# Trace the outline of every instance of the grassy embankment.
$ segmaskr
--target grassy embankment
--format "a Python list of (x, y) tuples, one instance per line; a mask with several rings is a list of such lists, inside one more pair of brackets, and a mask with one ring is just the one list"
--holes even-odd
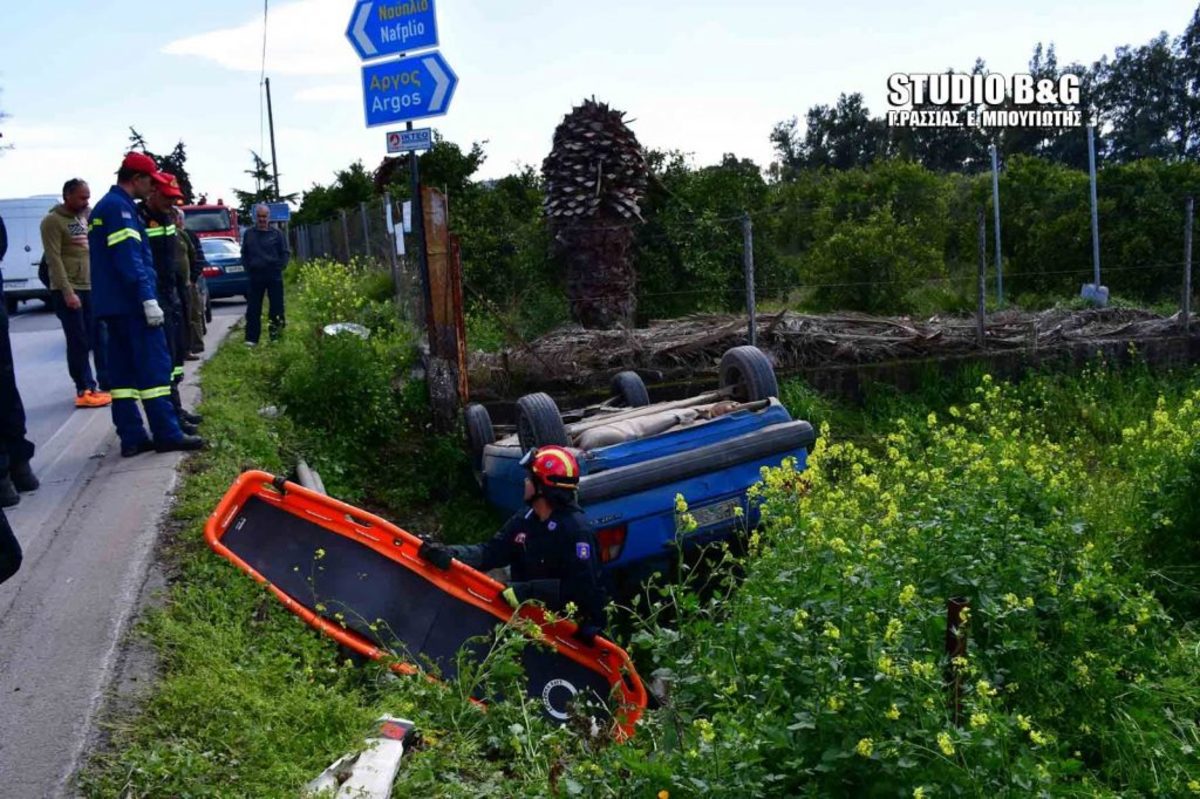
[[(477, 682), (504, 684), (514, 676), (503, 655), (451, 685), (384, 679), (380, 667), (353, 668), (337, 661), (337, 650), (201, 544), (200, 526), (241, 468), (286, 469), (298, 453), (310, 457), (334, 493), (382, 510), (403, 526), (442, 530), (452, 539), (486, 534), (492, 521), (473, 497), (456, 442), (428, 437), (404, 332), (390, 323), (377, 279), (312, 269), (292, 291), (292, 325), (283, 344), (252, 353), (231, 342), (204, 371), (206, 427), (215, 447), (191, 461), (176, 513), (184, 531), (166, 554), (175, 571), (169, 603), (143, 626), (162, 656), (163, 679), (141, 715), (118, 726), (113, 753), (95, 763), (84, 785), (95, 796), (287, 796), (359, 740), (373, 718), (385, 712), (408, 715), (426, 731), (429, 745), (406, 761), (397, 786), (403, 795), (509, 796), (876, 795), (1176, 795), (1200, 791), (1196, 635), (1200, 467), (1200, 375), (1094, 368), (1079, 376), (1036, 376), (1017, 386), (999, 385), (979, 373), (927, 385), (921, 395), (900, 397), (882, 391), (861, 408), (841, 407), (789, 382), (783, 397), (797, 414), (829, 425), (804, 477), (772, 472), (760, 492), (768, 523), (754, 539), (742, 583), (703, 599), (682, 588), (667, 595), (671, 625), (659, 624), (662, 608), (638, 607), (629, 644), (641, 664), (670, 671), (674, 692), (628, 745), (610, 746), (546, 724), (520, 702), (502, 702), (483, 713), (464, 699)], [(946, 600), (967, 601), (966, 655), (955, 663), (944, 657)], [(377, 330), (369, 343), (313, 336), (315, 323), (356, 318)], [(288, 407), (277, 420), (258, 414), (269, 403)]]

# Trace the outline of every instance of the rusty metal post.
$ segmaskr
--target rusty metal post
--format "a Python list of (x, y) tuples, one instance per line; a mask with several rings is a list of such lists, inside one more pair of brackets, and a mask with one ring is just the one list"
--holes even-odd
[(1186, 204), (1185, 235), (1184, 240), (1185, 244), (1184, 267), (1184, 290), (1182, 316), (1184, 335), (1189, 337), (1190, 333), (1191, 302), (1193, 289), (1192, 280), (1192, 242), (1194, 210), (1194, 197), (1188, 196)]
[(453, 430), (458, 416), (459, 404), (462, 394), (460, 386), (461, 373), (458, 367), (460, 343), (456, 318), (461, 308), (461, 279), (456, 293), (453, 275), (447, 204), (444, 193), (430, 187), (421, 187), (421, 218), (415, 222), (423, 228), (427, 285), (427, 312), (430, 359), (427, 370), (429, 394), (434, 413), (435, 428), (445, 433)]
[(370, 233), (367, 210), (367, 203), (363, 200), (360, 204), (360, 214), (363, 233), (363, 250), (365, 257), (371, 258)]
[(962, 673), (955, 663), (956, 659), (966, 657), (967, 651), (967, 631), (968, 621), (963, 620), (963, 611), (970, 605), (966, 597), (955, 597), (947, 600), (947, 614), (945, 638), (945, 650), (947, 657), (946, 680), (950, 695), (949, 699), (955, 725), (960, 723), (962, 712)]

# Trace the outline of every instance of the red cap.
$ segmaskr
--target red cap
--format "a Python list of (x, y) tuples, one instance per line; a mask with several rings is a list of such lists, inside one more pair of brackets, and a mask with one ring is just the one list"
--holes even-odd
[(170, 173), (160, 172), (155, 172), (151, 176), (158, 188), (165, 196), (175, 199), (183, 199), (183, 195), (176, 177)]
[(157, 174), (158, 170), (155, 161), (144, 153), (130, 152), (124, 158), (121, 164), (122, 168), (127, 168), (137, 172), (152, 175)]

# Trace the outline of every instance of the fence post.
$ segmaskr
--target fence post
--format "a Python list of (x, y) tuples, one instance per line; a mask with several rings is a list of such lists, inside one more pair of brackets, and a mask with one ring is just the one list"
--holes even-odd
[(753, 235), (752, 222), (748, 213), (744, 213), (742, 221), (744, 244), (744, 264), (746, 287), (746, 303), (748, 315), (748, 337), (750, 345), (757, 346), (757, 329), (753, 245)]
[(367, 210), (367, 203), (363, 200), (360, 204), (360, 214), (363, 231), (364, 255), (369, 258), (371, 257), (370, 234)]
[(339, 213), (342, 231), (344, 248), (347, 264), (352, 258), (352, 250), (350, 241), (347, 214), (345, 209), (341, 209)]
[(397, 249), (395, 237), (403, 235), (403, 226), (398, 231), (392, 212), (392, 199), (389, 191), (384, 193), (384, 204), (385, 224), (387, 236), (390, 267), (393, 286), (393, 292), (397, 306), (399, 307), (401, 300), (399, 273), (397, 262)]
[(1186, 213), (1184, 243), (1185, 247), (1184, 260), (1184, 290), (1182, 316), (1184, 335), (1190, 337), (1190, 323), (1192, 290), (1192, 241), (1194, 210), (1194, 197), (1188, 196), (1186, 203)]
[(979, 257), (978, 280), (976, 329), (977, 343), (980, 348), (985, 347), (985, 320), (986, 306), (985, 302), (986, 282), (986, 225), (984, 208), (980, 207), (977, 214), (978, 226), (978, 243)]
[(998, 177), (998, 154), (995, 141), (990, 146), (992, 166), (995, 248), (995, 261), (997, 273), (997, 280), (998, 304), (1002, 306), (1004, 301), (1002, 256), (1001, 251), (1001, 228), (1000, 201)]

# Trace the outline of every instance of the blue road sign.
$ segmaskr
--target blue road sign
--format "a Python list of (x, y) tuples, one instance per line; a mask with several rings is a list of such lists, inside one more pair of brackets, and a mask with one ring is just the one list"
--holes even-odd
[(269, 212), (269, 222), (290, 222), (290, 206), (285, 202), (279, 202), (277, 203), (268, 203), (267, 205)]
[(369, 60), (438, 46), (438, 38), (434, 0), (360, 0), (354, 8), (346, 35), (362, 60)]
[(391, 154), (415, 151), (424, 151), (432, 149), (432, 128), (419, 128), (418, 129), (393, 131), (386, 133), (387, 152)]
[(365, 117), (367, 127), (389, 124), (446, 114), (459, 79), (439, 52), (390, 61), (370, 64), (362, 66)]

